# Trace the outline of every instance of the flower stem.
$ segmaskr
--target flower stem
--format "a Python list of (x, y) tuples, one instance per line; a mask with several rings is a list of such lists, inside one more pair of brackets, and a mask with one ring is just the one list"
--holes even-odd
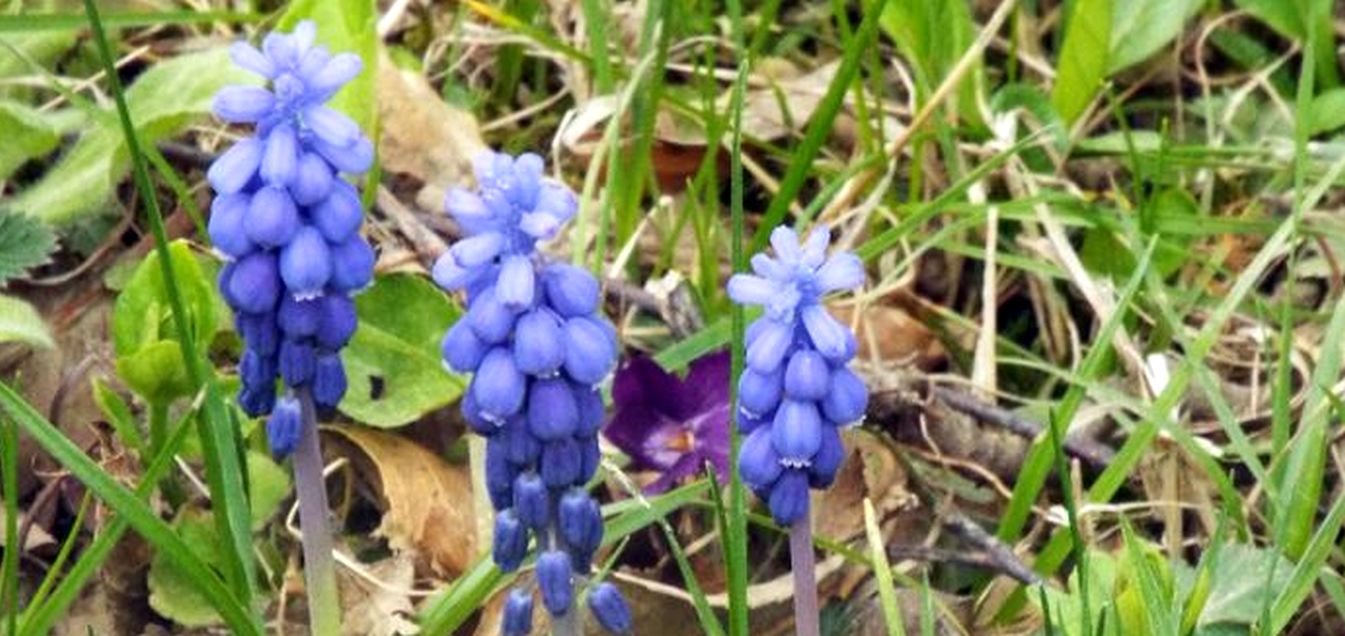
[(820, 614), (816, 582), (816, 572), (810, 516), (806, 514), (790, 527), (791, 567), (794, 579), (794, 595), (795, 629), (797, 636), (818, 636), (820, 632), (819, 618)]
[[(553, 636), (579, 636), (580, 632), (576, 618), (577, 614), (575, 604), (572, 600), (571, 607), (561, 616), (557, 617), (553, 616), (551, 622)], [(548, 545), (553, 549), (563, 549), (559, 530), (557, 525), (558, 521), (553, 513), (548, 531)], [(553, 495), (551, 499), (551, 510), (558, 510), (559, 498)]]
[(301, 438), (293, 456), (294, 473), (302, 534), (302, 543), (311, 633), (317, 636), (334, 636), (340, 633), (340, 609), (335, 576), (331, 531), (328, 522), (328, 505), (323, 474), (323, 462), (319, 440), (314, 403), (309, 389), (305, 387), (298, 390), (301, 408), (302, 424)]

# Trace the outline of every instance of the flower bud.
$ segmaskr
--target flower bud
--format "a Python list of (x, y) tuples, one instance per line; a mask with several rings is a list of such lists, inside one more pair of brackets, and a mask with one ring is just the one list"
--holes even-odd
[(496, 511), (507, 509), (513, 505), (513, 483), (518, 470), (508, 461), (506, 445), (498, 438), (487, 440), (485, 464), (484, 468), (486, 485), (492, 505)]
[(341, 147), (335, 146), (319, 138), (313, 140), (312, 146), (317, 151), (332, 165), (338, 170), (350, 174), (361, 174), (367, 171), (372, 164), (374, 152), (372, 143), (369, 139), (362, 137), (349, 146)]
[(784, 378), (784, 392), (790, 399), (804, 401), (815, 401), (821, 399), (827, 394), (831, 379), (831, 370), (823, 356), (814, 350), (804, 349), (795, 352), (788, 361)]
[(329, 247), (332, 263), (332, 268), (329, 286), (336, 291), (344, 293), (363, 289), (371, 283), (376, 258), (373, 249), (361, 235), (354, 234), (349, 239)]
[(536, 565), (536, 576), (544, 605), (553, 616), (564, 616), (571, 607), (573, 593), (572, 574), (573, 573), (570, 555), (565, 552), (557, 550), (548, 550), (538, 557)]
[(238, 396), (239, 407), (250, 417), (259, 417), (272, 411), (276, 401), (275, 388), (273, 384), (269, 386), (261, 387), (243, 385)]
[(234, 145), (217, 158), (211, 165), (207, 172), (207, 179), (217, 194), (230, 194), (242, 190), (255, 175), (261, 160), (263, 145), (261, 141), (255, 138), (247, 138)]
[(347, 390), (347, 378), (342, 361), (338, 353), (326, 353), (317, 356), (313, 378), (313, 398), (317, 405), (324, 408), (335, 408), (340, 402)]
[(280, 346), (279, 359), (279, 371), (286, 384), (292, 388), (307, 383), (312, 377), (315, 365), (315, 356), (312, 346), (307, 343), (290, 339), (286, 339)]
[(496, 519), (492, 552), (494, 562), (505, 572), (512, 572), (518, 569), (527, 553), (528, 543), (528, 530), (511, 508), (497, 514)]
[(332, 275), (332, 261), (328, 245), (322, 237), (320, 232), (311, 226), (303, 226), (296, 233), (291, 241), (281, 249), (280, 270), (281, 276), (291, 294), (298, 299), (311, 298), (320, 294)]
[(770, 415), (779, 404), (782, 394), (783, 374), (781, 368), (777, 366), (775, 371), (768, 373), (762, 373), (750, 368), (744, 369), (738, 384), (738, 399), (740, 408), (758, 417)]
[(739, 471), (744, 482), (757, 486), (769, 485), (775, 482), (781, 474), (782, 468), (779, 456), (772, 443), (770, 427), (759, 427), (746, 436), (740, 449), (739, 460)]
[(529, 390), (527, 410), (528, 429), (536, 437), (543, 442), (569, 437), (574, 434), (578, 424), (579, 414), (577, 405), (568, 382), (558, 378), (533, 381)]
[(806, 466), (821, 446), (822, 425), (820, 416), (814, 403), (785, 399), (777, 411), (771, 426), (772, 443), (785, 465)]
[(854, 372), (847, 368), (838, 368), (831, 373), (830, 388), (821, 403), (823, 413), (832, 424), (839, 425), (855, 422), (863, 418), (867, 406), (868, 392), (863, 382)]
[(271, 314), (247, 314), (239, 313), (235, 320), (238, 331), (247, 348), (265, 356), (271, 356), (277, 352), (281, 341), (281, 335), (277, 327), (276, 321)]
[(519, 520), (523, 523), (536, 531), (541, 532), (550, 522), (549, 492), (539, 476), (533, 472), (526, 472), (518, 475), (514, 481), (513, 494), (513, 508)]
[(532, 305), (535, 292), (535, 275), (531, 260), (524, 256), (511, 256), (503, 260), (496, 286), (496, 296), (499, 302), (512, 312), (520, 311)]
[(441, 344), (442, 358), (449, 368), (459, 373), (468, 373), (474, 371), (479, 366), (489, 347), (478, 338), (464, 320), (459, 319), (446, 332)]
[(468, 309), (465, 317), (472, 329), (482, 341), (492, 344), (502, 343), (507, 339), (515, 324), (515, 313), (507, 308), (497, 300), (495, 287), (488, 287), (470, 300)]
[(227, 285), (229, 297), (234, 299), (236, 310), (246, 313), (258, 314), (270, 312), (275, 308), (279, 299), (281, 284), (275, 257), (268, 252), (253, 252), (238, 261), (232, 269)]
[(513, 348), (515, 361), (520, 371), (534, 376), (545, 377), (555, 375), (564, 362), (566, 349), (559, 320), (547, 309), (534, 309), (523, 314), (518, 318), (515, 328)]
[(575, 480), (575, 484), (585, 484), (594, 476), (601, 461), (601, 454), (596, 435), (585, 437), (577, 437), (576, 441), (580, 450), (580, 472)]
[(525, 418), (521, 416), (514, 416), (507, 419), (501, 427), (499, 437), (505, 444), (509, 461), (515, 465), (522, 467), (532, 465), (541, 455), (542, 447), (538, 440), (528, 432)]
[(504, 237), (498, 232), (492, 231), (468, 237), (455, 243), (450, 249), (456, 262), (462, 267), (471, 269), (480, 267), (488, 263), (498, 256), (504, 245)]
[(768, 374), (777, 370), (790, 349), (794, 335), (792, 326), (769, 318), (761, 318), (753, 325), (762, 325), (754, 330), (755, 338), (748, 343), (745, 360), (748, 367), (761, 373)]
[(212, 203), (210, 217), (207, 229), (211, 242), (216, 249), (233, 258), (240, 258), (257, 248), (248, 237), (245, 228), (246, 217), (251, 198), (245, 194), (227, 194), (217, 196)]
[(354, 303), (350, 298), (337, 294), (326, 294), (312, 301), (320, 303), (321, 314), (317, 330), (314, 336), (320, 347), (331, 350), (339, 350), (347, 343), (356, 330), (358, 321)]
[(290, 296), (286, 296), (281, 299), (277, 313), (277, 323), (286, 336), (296, 339), (310, 337), (317, 332), (322, 318), (321, 303), (318, 299), (302, 300), (297, 300)]
[(824, 427), (822, 434), (822, 443), (809, 468), (809, 482), (811, 487), (821, 489), (828, 488), (833, 482), (839, 469), (845, 458), (845, 451), (839, 430), (834, 427)]
[(304, 110), (304, 121), (315, 136), (323, 142), (335, 147), (347, 147), (357, 142), (360, 136), (360, 131), (358, 125), (348, 117), (338, 111), (322, 105), (314, 105)]
[(616, 634), (632, 634), (633, 623), (631, 611), (624, 598), (617, 588), (612, 583), (604, 581), (598, 584), (589, 592), (588, 601), (589, 607), (594, 617), (606, 631)]
[(261, 160), (259, 172), (263, 180), (272, 186), (279, 188), (288, 186), (294, 178), (297, 170), (298, 156), (297, 158), (298, 147), (295, 129), (290, 124), (282, 124), (272, 129), (264, 140), (265, 146)]
[(509, 416), (519, 412), (523, 404), (526, 385), (524, 376), (517, 370), (511, 354), (507, 348), (497, 347), (492, 349), (485, 355), (469, 388), (486, 419), (500, 421)]
[(779, 525), (788, 526), (807, 518), (809, 506), (809, 489), (807, 473), (802, 470), (798, 469), (790, 469), (783, 472), (772, 488), (768, 500), (768, 505), (774, 519)]
[(616, 343), (608, 328), (596, 319), (588, 317), (576, 317), (566, 321), (564, 328), (566, 347), (564, 368), (571, 378), (578, 382), (591, 385), (602, 381), (610, 371), (615, 361), (616, 353)]
[(244, 228), (248, 238), (255, 244), (265, 248), (274, 248), (282, 246), (290, 242), (300, 227), (300, 220), (297, 208), (287, 192), (277, 187), (263, 187), (252, 196), (246, 216)]
[(593, 314), (597, 310), (599, 297), (599, 286), (592, 274), (582, 268), (566, 263), (554, 263), (547, 266), (543, 274), (543, 283), (549, 304), (563, 317), (568, 318)]
[(469, 427), (476, 433), (486, 437), (493, 437), (500, 429), (499, 424), (485, 418), (475, 400), (472, 391), (465, 391), (460, 404), (460, 411)]
[[(297, 204), (301, 206), (311, 206), (325, 199), (331, 191), (334, 180), (331, 167), (317, 153), (305, 152), (300, 155), (294, 180), (289, 187), (290, 194)], [(322, 215), (320, 211), (317, 215), (320, 219)]]
[(570, 387), (574, 393), (579, 415), (575, 435), (582, 437), (591, 437), (596, 435), (603, 424), (605, 416), (603, 399), (600, 392), (591, 388), (575, 384)]
[(566, 545), (581, 554), (590, 554), (597, 549), (601, 542), (603, 526), (600, 508), (590, 495), (581, 488), (569, 488), (561, 497), (558, 506), (557, 517), (560, 534)]
[(354, 187), (343, 181), (339, 181), (332, 185), (328, 194), (312, 213), (312, 221), (327, 241), (333, 244), (343, 243), (355, 235), (362, 220), (362, 209), (358, 193)]
[(831, 362), (842, 363), (849, 359), (848, 354), (852, 355), (848, 340), (849, 331), (834, 318), (820, 305), (811, 305), (802, 310), (801, 317), (809, 338), (817, 350)]
[(302, 432), (302, 420), (299, 402), (291, 396), (286, 396), (277, 402), (267, 422), (267, 432), (272, 454), (278, 457), (284, 457), (290, 454), (297, 446)]
[(564, 438), (543, 444), (541, 449), (540, 466), (540, 474), (545, 484), (550, 488), (562, 488), (575, 485), (581, 475), (583, 459), (582, 450), (574, 440), (569, 438)]
[(504, 607), (501, 630), (504, 636), (528, 636), (532, 631), (533, 598), (531, 594), (520, 588), (514, 588), (510, 593)]

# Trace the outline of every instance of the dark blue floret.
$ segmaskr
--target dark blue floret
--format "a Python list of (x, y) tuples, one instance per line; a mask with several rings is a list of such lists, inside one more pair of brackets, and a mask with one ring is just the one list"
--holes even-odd
[(506, 636), (526, 636), (532, 632), (533, 598), (531, 594), (519, 588), (514, 588), (506, 601), (502, 619), (502, 633)]
[[(239, 368), (244, 380), (238, 403), (253, 417), (275, 411), (268, 426), (273, 449), (279, 456), (290, 452), (302, 426), (288, 411), (297, 408), (296, 392), (308, 389), (318, 407), (333, 408), (346, 393), (347, 379), (339, 353), (354, 333), (357, 319), (349, 294), (369, 284), (375, 259), (371, 248), (358, 232), (362, 217), (358, 189), (343, 178), (365, 172), (372, 162), (372, 145), (352, 120), (324, 104), (362, 69), (360, 57), (347, 53), (333, 54), (315, 44), (316, 28), (312, 22), (301, 22), (291, 34), (268, 34), (259, 49), (241, 41), (229, 49), (234, 63), (267, 79), (268, 86), (230, 86), (217, 93), (212, 109), (223, 122), (253, 125), (253, 133), (223, 153), (208, 170), (207, 177), (216, 195), (207, 229), (215, 248), (228, 261), (218, 283), (235, 316), (246, 350)], [(276, 377), (284, 380), (285, 396), (276, 402)]]
[(631, 634), (633, 626), (631, 611), (624, 598), (613, 584), (606, 581), (597, 585), (590, 591), (588, 600), (590, 609), (595, 617), (605, 630), (616, 634)]

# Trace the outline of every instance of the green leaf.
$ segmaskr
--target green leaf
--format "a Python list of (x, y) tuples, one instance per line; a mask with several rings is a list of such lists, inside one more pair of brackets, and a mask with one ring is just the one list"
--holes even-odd
[[(171, 561), (156, 553), (151, 561), (147, 579), (150, 606), (160, 615), (186, 627), (201, 627), (218, 624), (221, 618), (211, 605), (193, 586), (189, 574), (178, 567)], [(221, 543), (209, 514), (194, 507), (182, 508), (173, 525), (175, 531), (208, 566), (215, 567), (221, 559)]]
[(1311, 117), (1309, 128), (1309, 134), (1313, 136), (1336, 130), (1345, 125), (1345, 88), (1334, 88), (1323, 92), (1314, 98), (1311, 107), (1307, 116)]
[[(30, 62), (45, 66), (71, 48), (78, 41), (76, 32), (49, 33), (8, 33), (0, 36), (0, 78), (5, 78), (29, 74), (32, 68)], [(0, 95), (13, 97), (25, 92), (16, 87), (0, 88)]]
[(122, 443), (133, 448), (144, 457), (146, 450), (143, 438), (136, 424), (129, 407), (119, 394), (100, 379), (95, 377), (92, 381), (93, 398), (100, 411), (117, 434)]
[(371, 288), (356, 298), (359, 326), (343, 355), (350, 387), (340, 406), (341, 411), (360, 422), (381, 427), (395, 427), (411, 422), (430, 411), (445, 406), (457, 398), (464, 386), (463, 380), (445, 371), (438, 352), (442, 336), (460, 314), (454, 304), (427, 280), (421, 277), (400, 274), (378, 278)]
[(254, 532), (263, 529), (291, 492), (291, 481), (288, 473), (268, 456), (255, 451), (249, 451), (246, 456), (250, 487), (249, 491), (252, 526)]
[[(1316, 62), (1316, 76), (1325, 88), (1334, 88), (1339, 82), (1337, 67), (1334, 33), (1330, 19), (1332, 0), (1233, 0), (1237, 7), (1248, 12), (1284, 36), (1305, 44), (1308, 38), (1310, 25), (1319, 29)], [(1315, 20), (1313, 15), (1321, 15), (1327, 19)]]
[(1196, 13), (1203, 4), (1205, 0), (1125, 0), (1115, 4), (1113, 11), (1109, 71), (1113, 73), (1143, 61), (1176, 39), (1182, 31), (1185, 22)]
[[(119, 294), (114, 307), (112, 330), (119, 375), (130, 388), (150, 402), (165, 403), (190, 394), (194, 388), (184, 362), (169, 305), (168, 292), (155, 252), (151, 252), (140, 264), (124, 290)], [(196, 342), (209, 343), (219, 326), (215, 288), (204, 274), (200, 263), (186, 241), (175, 241), (168, 249), (187, 314), (186, 318)]]
[[(1116, 582), (1118, 565), (1115, 557), (1105, 551), (1089, 550), (1088, 555), (1088, 578), (1087, 583), (1090, 599), (1094, 599), (1091, 624), (1096, 625), (1101, 623), (1100, 617), (1105, 615), (1110, 617), (1114, 586)], [(1053, 614), (1053, 628), (1066, 636), (1081, 636), (1082, 614), (1082, 583), (1077, 568), (1069, 579), (1067, 591), (1062, 591), (1053, 587), (1045, 587), (1046, 596)], [(1039, 603), (1039, 598), (1033, 601)]]
[[(968, 3), (964, 0), (889, 0), (880, 18), (880, 26), (907, 59), (914, 63), (918, 74), (917, 82), (925, 93), (921, 97), (922, 102), (950, 73), (975, 39), (976, 33)], [(982, 121), (977, 103), (977, 94), (981, 89), (984, 80), (979, 59), (972, 70), (965, 75), (957, 88), (956, 99), (957, 112), (963, 120), (973, 125), (980, 125)]]
[(1057, 65), (1057, 73), (1051, 99), (1061, 118), (1067, 125), (1072, 126), (1089, 105), (1099, 90), (1107, 75), (1112, 22), (1112, 0), (1078, 0), (1073, 3), (1073, 8)]
[(59, 143), (62, 130), (58, 122), (35, 109), (18, 102), (3, 100), (0, 104), (0, 129), (5, 131), (5, 143), (0, 145), (0, 179), (5, 179), (19, 167), (32, 158), (44, 155), (55, 149)]
[[(1259, 620), (1263, 611), (1289, 582), (1294, 570), (1294, 564), (1273, 548), (1263, 548), (1248, 544), (1231, 543), (1220, 546), (1220, 553), (1209, 577), (1209, 589), (1197, 625), (1204, 626), (1219, 624), (1251, 625)], [(1190, 590), (1196, 583), (1197, 572), (1191, 568), (1179, 565), (1176, 572), (1179, 589)]]
[(46, 262), (55, 245), (55, 235), (48, 226), (28, 216), (13, 213), (0, 208), (0, 287), (4, 286), (9, 280), (25, 274), (28, 269)]
[[(120, 356), (131, 354), (150, 344), (163, 340), (176, 340), (164, 277), (155, 252), (150, 252), (141, 262), (133, 276), (117, 299), (114, 310), (112, 327), (115, 351)], [(208, 343), (215, 333), (219, 323), (216, 312), (215, 287), (205, 276), (201, 266), (187, 241), (180, 240), (169, 244), (169, 255), (187, 313), (192, 333), (198, 342)]]
[[(131, 166), (123, 133), (110, 112), (91, 121), (91, 127), (42, 179), (15, 199), (12, 205), (18, 210), (54, 224), (68, 223), (103, 208), (112, 197), (114, 188)], [(258, 79), (229, 62), (226, 50), (220, 49), (179, 56), (156, 65), (145, 72), (124, 94), (141, 144), (151, 144), (178, 131), (195, 118), (208, 112), (213, 95), (223, 86), (231, 84), (256, 84)]]
[(43, 320), (32, 306), (25, 301), (11, 296), (0, 295), (0, 343), (9, 342), (17, 342), (40, 348), (53, 348), (54, 343)]
[(80, 482), (104, 501), (124, 519), (154, 547), (156, 556), (164, 558), (186, 574), (191, 588), (201, 593), (222, 616), (234, 633), (246, 636), (261, 636), (262, 631), (249, 610), (224, 584), (216, 573), (209, 568), (200, 555), (201, 546), (188, 543), (168, 526), (151, 508), (129, 489), (103, 471), (99, 466), (8, 386), (0, 381), (0, 408)]
[(364, 62), (364, 70), (333, 97), (329, 105), (350, 116), (367, 133), (373, 130), (377, 116), (376, 85), (378, 36), (376, 30), (376, 9), (374, 0), (296, 0), (278, 20), (277, 29), (288, 32), (300, 21), (310, 18), (317, 24), (318, 42), (327, 46), (332, 53), (351, 52), (358, 54)]

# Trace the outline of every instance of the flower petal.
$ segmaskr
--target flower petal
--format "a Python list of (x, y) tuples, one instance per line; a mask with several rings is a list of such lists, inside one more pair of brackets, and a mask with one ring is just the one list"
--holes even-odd
[(290, 193), (299, 205), (310, 206), (319, 202), (328, 196), (332, 189), (333, 181), (333, 169), (319, 154), (311, 152), (301, 152), (294, 180), (289, 187)]
[(786, 465), (807, 466), (820, 447), (823, 429), (821, 417), (814, 403), (787, 399), (781, 404), (771, 425), (772, 442), (776, 451)]
[(802, 254), (797, 233), (791, 228), (784, 226), (780, 226), (771, 231), (770, 242), (775, 251), (777, 259), (785, 266), (792, 267), (800, 262)]
[(276, 73), (276, 69), (270, 60), (260, 51), (249, 43), (240, 41), (230, 45), (229, 52), (230, 57), (237, 66), (267, 78), (272, 78)]
[(329, 93), (334, 92), (353, 79), (361, 72), (363, 65), (361, 58), (353, 53), (342, 53), (331, 57), (319, 72), (309, 78), (308, 85), (310, 89), (322, 93)]
[(797, 522), (808, 519), (809, 505), (809, 486), (806, 472), (801, 470), (794, 469), (785, 471), (777, 481), (771, 491), (768, 502), (773, 517), (777, 523), (783, 526), (790, 526)]
[(326, 242), (319, 231), (311, 226), (304, 226), (297, 232), (292, 240), (282, 248), (280, 260), (280, 272), (289, 292), (299, 299), (316, 296), (327, 284), (332, 272), (331, 255)]
[(808, 269), (814, 269), (821, 265), (826, 258), (826, 249), (830, 242), (831, 235), (828, 227), (824, 224), (819, 224), (813, 228), (802, 247), (801, 261)]
[(360, 137), (360, 131), (358, 125), (351, 119), (345, 115), (331, 108), (319, 104), (304, 110), (304, 122), (319, 139), (335, 147), (343, 148), (351, 145)]
[(821, 293), (828, 293), (834, 291), (855, 289), (863, 285), (866, 277), (863, 263), (854, 253), (842, 252), (833, 255), (816, 271), (816, 282)]
[(255, 138), (247, 138), (236, 144), (216, 159), (208, 169), (207, 178), (214, 190), (218, 193), (226, 194), (238, 192), (253, 178), (262, 159), (263, 143)]
[(734, 302), (741, 305), (766, 305), (780, 293), (779, 285), (772, 281), (755, 275), (739, 273), (732, 276), (729, 280), (727, 286), (727, 293)]
[(343, 181), (337, 181), (319, 206), (310, 213), (313, 222), (327, 241), (334, 243), (341, 243), (351, 238), (359, 230), (363, 213), (358, 193), (354, 187)]
[(298, 147), (296, 133), (291, 125), (279, 125), (271, 131), (265, 142), (265, 149), (260, 166), (261, 177), (269, 184), (279, 187), (285, 187), (292, 181), (297, 170), (298, 154)]
[(217, 92), (212, 102), (212, 111), (218, 117), (228, 123), (254, 123), (270, 113), (275, 108), (275, 96), (265, 88), (254, 86), (225, 86)]
[(849, 347), (847, 342), (848, 330), (834, 318), (820, 305), (810, 305), (802, 310), (801, 315), (806, 330), (814, 346), (823, 356), (833, 361), (844, 361)]
[(472, 236), (457, 242), (450, 248), (456, 260), (461, 266), (469, 269), (481, 266), (497, 256), (503, 246), (504, 239), (502, 235), (496, 232), (489, 233)]
[(747, 366), (761, 373), (771, 374), (778, 368), (791, 347), (794, 331), (791, 325), (767, 318), (762, 318), (757, 321), (756, 337), (747, 345), (746, 360)]

